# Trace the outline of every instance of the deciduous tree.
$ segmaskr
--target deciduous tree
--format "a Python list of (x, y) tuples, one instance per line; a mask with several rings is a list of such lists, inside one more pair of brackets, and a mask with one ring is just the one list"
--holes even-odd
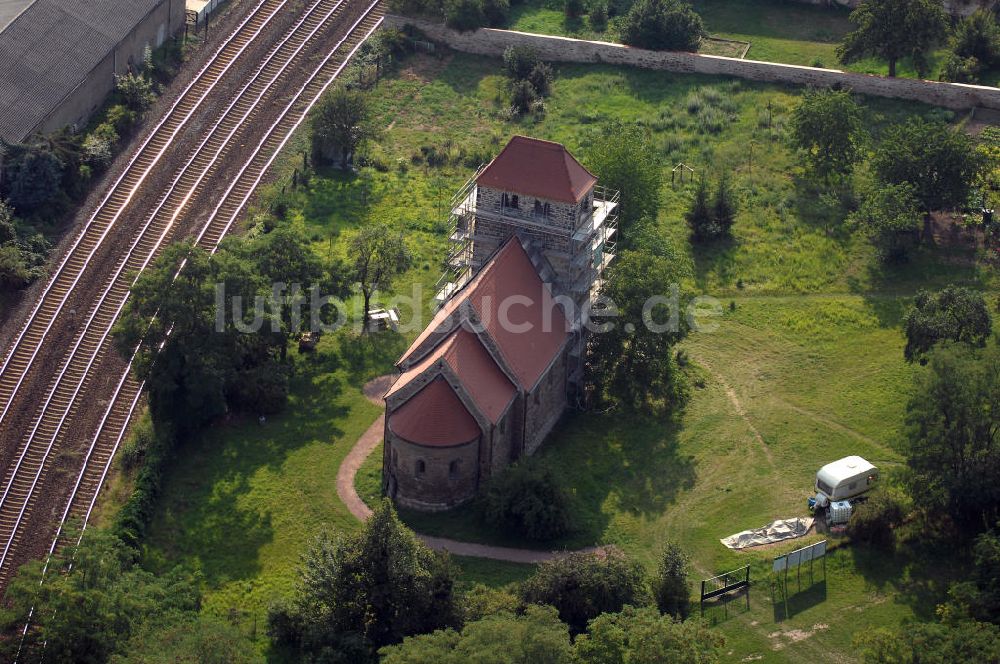
[(349, 89), (343, 86), (337, 86), (323, 97), (313, 113), (312, 124), (312, 150), (314, 159), (318, 162), (332, 163), (338, 168), (346, 169), (351, 167), (354, 155), (359, 147), (366, 141), (374, 138), (378, 132), (371, 120), (368, 99), (363, 91)]
[(535, 574), (522, 584), (522, 598), (526, 603), (552, 605), (558, 610), (560, 619), (569, 625), (571, 632), (578, 634), (584, 632), (589, 621), (603, 613), (620, 611), (626, 605), (639, 606), (649, 604), (651, 600), (642, 566), (617, 548), (607, 547), (595, 553), (574, 553), (541, 564)]
[(339, 650), (344, 662), (374, 661), (378, 648), (400, 642), (406, 637), (452, 626), (457, 622), (453, 592), (454, 572), (446, 555), (430, 551), (399, 520), (390, 502), (386, 499), (376, 508), (359, 533), (334, 537), (322, 535), (304, 558), (299, 573), (299, 586), (290, 605), (272, 609), (269, 619), (271, 634), (280, 641), (299, 646), (303, 655), (315, 657), (331, 656)]
[(822, 178), (849, 173), (862, 156), (867, 137), (864, 127), (862, 110), (849, 91), (822, 89), (806, 91), (791, 116), (791, 139), (794, 146), (804, 152), (810, 168)]
[(864, 0), (850, 15), (851, 20), (856, 26), (855, 30), (847, 34), (837, 52), (842, 63), (848, 64), (867, 57), (876, 57), (888, 61), (889, 77), (895, 77), (898, 60), (910, 56), (919, 74), (924, 75), (929, 68), (927, 58), (930, 51), (946, 37), (948, 30), (948, 19), (939, 0)]
[(725, 639), (716, 631), (697, 621), (679, 622), (667, 615), (662, 615), (653, 607), (627, 607), (619, 613), (606, 613), (591, 621), (587, 634), (578, 636), (573, 648), (579, 664), (657, 664), (662, 663), (715, 664), (720, 662)]
[(908, 183), (913, 186), (915, 195), (922, 211), (958, 209), (968, 201), (970, 190), (983, 164), (982, 157), (976, 152), (971, 138), (962, 131), (951, 128), (944, 123), (912, 118), (905, 123), (891, 126), (881, 136), (871, 162), (872, 168), (879, 183), (884, 185)]
[(591, 337), (587, 365), (588, 379), (597, 395), (630, 410), (663, 412), (678, 408), (686, 402), (687, 387), (676, 361), (674, 347), (688, 332), (688, 323), (683, 311), (687, 297), (679, 288), (687, 273), (685, 263), (644, 251), (625, 250), (620, 254), (610, 268), (601, 292), (614, 306), (617, 316), (608, 317), (599, 310), (592, 316), (595, 330)]
[(947, 515), (968, 532), (982, 531), (995, 524), (1000, 513), (1000, 487), (996, 481), (1000, 468), (1000, 395), (1000, 347), (992, 344), (981, 350), (963, 344), (948, 344), (934, 349), (929, 355), (928, 371), (917, 376), (916, 388), (907, 408), (908, 444), (906, 453), (909, 470), (908, 478), (911, 494), (920, 497), (922, 507)]
[(363, 298), (363, 329), (367, 330), (370, 317), (371, 300), (376, 291), (390, 289), (394, 279), (408, 269), (412, 259), (404, 238), (402, 231), (394, 230), (386, 222), (375, 222), (362, 227), (350, 240), (350, 254), (354, 259), (352, 272), (353, 280), (359, 284)]
[(587, 153), (586, 163), (598, 178), (603, 187), (621, 192), (620, 217), (623, 228), (644, 217), (655, 219), (661, 203), (661, 159), (646, 130), (634, 123), (615, 122), (603, 127), (593, 140)]
[(992, 319), (983, 295), (969, 288), (951, 285), (936, 294), (921, 289), (915, 297), (913, 306), (907, 313), (904, 320), (904, 326), (907, 342), (904, 352), (907, 361), (922, 360), (933, 346), (942, 341), (962, 342), (974, 345), (983, 346), (992, 333)]
[(870, 189), (858, 210), (848, 216), (848, 224), (870, 240), (875, 247), (879, 259), (886, 262), (902, 261), (906, 258), (908, 247), (915, 237), (920, 227), (922, 216), (919, 210), (915, 187), (908, 182), (898, 184), (887, 183)]

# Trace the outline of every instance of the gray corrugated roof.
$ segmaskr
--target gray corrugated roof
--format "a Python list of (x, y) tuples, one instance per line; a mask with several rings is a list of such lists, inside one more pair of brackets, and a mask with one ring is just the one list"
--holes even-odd
[(87, 76), (138, 23), (146, 15), (164, 0), (35, 0), (0, 33), (0, 137), (10, 141), (19, 141), (51, 112), (63, 98), (84, 80)]
[(0, 31), (5, 27), (29, 5), (35, 0), (0, 0)]

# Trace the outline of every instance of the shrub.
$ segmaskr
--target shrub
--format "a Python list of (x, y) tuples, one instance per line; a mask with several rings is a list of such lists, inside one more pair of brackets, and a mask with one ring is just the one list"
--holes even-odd
[(588, 622), (604, 613), (621, 611), (625, 605), (638, 606), (648, 605), (650, 600), (642, 566), (614, 546), (591, 553), (575, 553), (542, 563), (535, 574), (522, 584), (522, 598), (526, 603), (551, 605), (558, 610), (560, 619), (568, 624), (572, 633), (579, 634), (585, 631)]
[(588, 18), (591, 28), (596, 32), (603, 32), (607, 29), (608, 21), (608, 7), (602, 2), (597, 2), (591, 7)]
[(486, 19), (484, 13), (482, 0), (445, 0), (443, 10), (444, 8), (445, 23), (447, 27), (461, 31), (473, 31), (485, 25)]
[(891, 546), (894, 540), (893, 529), (902, 523), (904, 516), (904, 509), (900, 500), (886, 489), (879, 488), (872, 492), (867, 500), (856, 503), (852, 514), (847, 526), (847, 533), (853, 541), (860, 542), (884, 548)]
[(508, 20), (510, 5), (509, 0), (482, 0), (483, 14), (487, 25), (491, 27), (504, 27)]
[(526, 80), (532, 72), (541, 62), (540, 58), (536, 50), (530, 47), (524, 46), (508, 46), (505, 50), (503, 56), (503, 61), (506, 73), (509, 78), (513, 80)]
[(548, 469), (521, 462), (509, 468), (492, 480), (484, 496), (484, 516), (487, 523), (500, 529), (511, 530), (531, 540), (550, 540), (565, 534), (570, 530), (570, 513), (567, 496)]
[(116, 130), (119, 135), (124, 135), (130, 132), (134, 126), (138, 118), (137, 114), (124, 105), (118, 104), (109, 108), (106, 114), (106, 121)]
[(81, 146), (82, 152), (81, 157), (86, 166), (102, 168), (109, 164), (113, 156), (111, 143), (103, 137), (94, 132), (85, 137)]
[(123, 469), (127, 471), (134, 469), (142, 460), (155, 439), (152, 422), (148, 416), (142, 418), (136, 425), (126, 440), (119, 455), (119, 461)]
[(690, 590), (688, 584), (688, 558), (680, 548), (675, 544), (668, 542), (665, 547), (661, 556), (657, 576), (654, 582), (654, 593), (656, 602), (660, 612), (682, 620), (690, 614)]
[(713, 204), (713, 220), (721, 235), (727, 235), (731, 233), (731, 229), (735, 220), (735, 216), (737, 212), (737, 204), (735, 198), (735, 194), (732, 189), (728, 178), (723, 174), (718, 183)]
[(1000, 64), (1000, 27), (992, 11), (980, 9), (962, 20), (957, 25), (950, 45), (955, 57), (962, 59), (973, 59), (988, 68)]
[(564, 12), (567, 18), (574, 19), (578, 18), (583, 15), (585, 7), (584, 6), (583, 0), (564, 0)]
[(701, 39), (707, 34), (700, 16), (687, 4), (680, 0), (638, 0), (626, 14), (621, 30), (622, 40), (625, 44), (648, 49), (661, 50), (696, 51)]
[(123, 75), (115, 75), (116, 91), (126, 107), (136, 113), (142, 114), (152, 104), (155, 98), (151, 81), (143, 75), (130, 72)]
[(516, 114), (523, 114), (529, 112), (534, 106), (538, 99), (538, 95), (530, 82), (526, 80), (516, 81), (512, 86), (511, 91), (511, 105)]
[(974, 57), (963, 57), (953, 53), (947, 59), (941, 73), (940, 80), (959, 83), (974, 83), (978, 82), (982, 64)]
[(554, 75), (551, 66), (543, 62), (539, 62), (532, 70), (527, 79), (534, 89), (538, 96), (545, 97), (551, 93), (551, 86)]

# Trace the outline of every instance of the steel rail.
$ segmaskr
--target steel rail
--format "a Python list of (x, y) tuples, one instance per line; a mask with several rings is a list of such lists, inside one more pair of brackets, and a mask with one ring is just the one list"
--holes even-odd
[[(293, 0), (261, 0), (181, 92), (157, 124), (149, 133), (64, 254), (0, 365), (0, 397), (3, 401), (0, 423), (5, 419), (18, 391), (37, 357), (42, 341), (47, 335), (87, 266), (110, 233), (119, 217), (180, 132), (227, 72), (270, 23), (280, 10)], [(28, 359), (17, 356), (26, 337), (39, 319), (40, 312), (48, 321), (42, 320), (44, 327), (37, 339), (33, 339)], [(211, 79), (193, 102), (187, 97), (198, 86), (204, 86)], [(50, 293), (59, 298), (61, 289), (63, 295), (53, 309), (49, 300)], [(10, 387), (12, 362), (20, 372)], [(77, 248), (87, 252), (85, 240), (92, 245), (83, 259), (77, 253)], [(227, 49), (239, 42), (235, 53), (226, 54)], [(244, 29), (252, 23), (250, 35), (243, 35)], [(123, 184), (131, 189), (123, 193), (118, 190)], [(219, 67), (222, 62), (222, 69), (209, 75), (210, 70)], [(70, 279), (68, 285), (59, 283), (62, 278)], [(146, 151), (150, 147), (156, 152), (151, 157)], [(142, 171), (138, 175), (132, 171), (135, 166)], [(161, 136), (161, 129), (168, 133), (166, 137)], [(183, 115), (179, 118), (175, 117), (177, 110)], [(102, 220), (109, 212), (110, 219)]]
[[(309, 9), (258, 69), (254, 77), (243, 87), (203, 141), (199, 149), (179, 172), (173, 184), (138, 236), (93, 310), (82, 333), (78, 337), (61, 370), (52, 385), (0, 500), (0, 511), (6, 506), (7, 499), (39, 430), (50, 418), (48, 410), (71, 367), (77, 381), (69, 396), (61, 399), (63, 410), (45, 431), (48, 443), (36, 465), (35, 472), (16, 518), (10, 527), (10, 535), (0, 555), (0, 580), (5, 576), (4, 566), (36, 487), (46, 468), (47, 460), (62, 431), (68, 416), (73, 412), (77, 397), (87, 380), (91, 369), (102, 352), (114, 321), (123, 307), (128, 295), (128, 287), (117, 283), (136, 247), (143, 239), (146, 231), (162, 209), (199, 155), (202, 149), (218, 131), (231, 121), (230, 112), (240, 102), (246, 100), (246, 92), (259, 82), (261, 76), (275, 61), (285, 45), (295, 37), (298, 45), (290, 54), (285, 55), (277, 71), (272, 72), (262, 90), (253, 92), (252, 102), (226, 136), (173, 212), (167, 224), (145, 256), (139, 269), (144, 269), (152, 259), (184, 208), (229, 145), (232, 138), (272, 89), (275, 83), (340, 8), (343, 0), (336, 0), (304, 36), (298, 31), (314, 14), (318, 7), (332, 0), (317, 0)], [(99, 314), (103, 314), (105, 326), (96, 333), (100, 337), (89, 344), (90, 355), (83, 360), (85, 367), (73, 366), (80, 348), (92, 330), (93, 323)], [(125, 290), (118, 305), (110, 316), (101, 309), (115, 287)]]

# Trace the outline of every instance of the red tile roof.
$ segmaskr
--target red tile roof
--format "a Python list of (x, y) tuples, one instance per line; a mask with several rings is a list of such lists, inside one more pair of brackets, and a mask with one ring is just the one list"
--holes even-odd
[(578, 203), (598, 179), (579, 163), (561, 144), (522, 136), (514, 136), (477, 178), (478, 185), (500, 190), (573, 204)]
[[(569, 325), (561, 307), (553, 301), (549, 287), (540, 278), (520, 240), (516, 236), (509, 239), (471, 281), (439, 310), (429, 326), (418, 337), (400, 360), (400, 364), (415, 361), (424, 364), (426, 355), (414, 355), (426, 341), (442, 331), (450, 332), (452, 328), (448, 320), (464, 302), (469, 302), (484, 325), (486, 332), (499, 348), (503, 361), (510, 368), (521, 387), (526, 390), (533, 388), (542, 374), (563, 346), (569, 335)], [(501, 307), (505, 308), (505, 325), (499, 320)], [(525, 305), (515, 298), (526, 298), (531, 302)], [(466, 380), (464, 372), (456, 372), (462, 380)]]
[(516, 389), (477, 336), (460, 326), (423, 359), (399, 377), (386, 394), (386, 398), (397, 392), (414, 378), (424, 373), (430, 365), (441, 359), (447, 362), (454, 374), (460, 377), (463, 385), (482, 414), (495, 424), (515, 395)]
[(388, 425), (390, 430), (396, 435), (410, 442), (422, 445), (436, 447), (449, 447), (474, 441), (480, 436), (481, 432), (478, 424), (447, 381), (439, 376), (404, 403), (390, 415)]

